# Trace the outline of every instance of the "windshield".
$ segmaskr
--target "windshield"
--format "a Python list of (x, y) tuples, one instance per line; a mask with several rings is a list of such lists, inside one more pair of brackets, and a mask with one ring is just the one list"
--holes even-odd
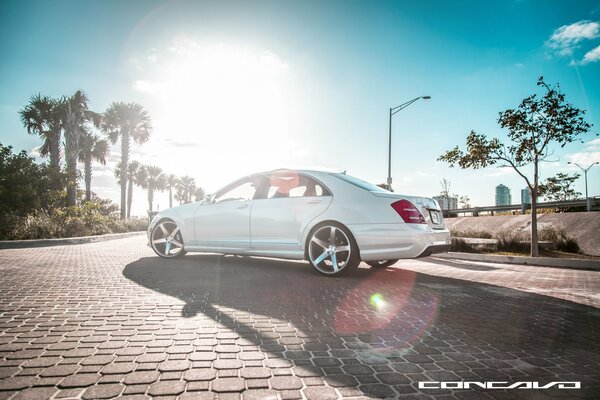
[(338, 173), (330, 174), (351, 184), (367, 191), (373, 192), (392, 193), (387, 190), (383, 188), (378, 186), (362, 180), (348, 175)]

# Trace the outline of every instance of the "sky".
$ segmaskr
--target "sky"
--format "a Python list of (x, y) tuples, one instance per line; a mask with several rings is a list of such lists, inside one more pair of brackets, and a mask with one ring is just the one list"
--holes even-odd
[[(557, 147), (549, 160), (542, 165), (541, 178), (578, 171), (569, 161), (587, 165), (600, 159), (600, 34), (600, 2), (547, 0), (489, 1), (186, 1), (82, 0), (0, 1), (0, 143), (38, 155), (41, 138), (26, 134), (17, 112), (37, 93), (57, 97), (85, 90), (93, 111), (102, 112), (114, 101), (137, 102), (152, 115), (153, 131), (149, 143), (133, 146), (131, 158), (162, 168), (166, 173), (191, 176), (209, 193), (246, 174), (277, 168), (302, 168), (342, 171), (374, 183), (386, 182), (389, 108), (420, 96), (431, 96), (431, 100), (419, 100), (392, 117), (392, 175), (395, 192), (426, 196), (439, 195), (442, 179), (450, 180), (450, 192), (470, 197), (472, 205), (493, 205), (495, 186), (502, 183), (512, 189), (513, 203), (518, 203), (525, 183), (511, 168), (458, 169), (436, 160), (441, 154), (459, 144), (464, 149), (466, 135), (472, 130), (505, 140), (506, 132), (496, 123), (499, 111), (516, 107), (523, 98), (539, 91), (535, 84), (539, 76), (560, 87), (569, 102), (586, 111), (586, 120), (594, 125), (592, 132), (564, 148)], [(112, 172), (120, 157), (116, 143), (105, 166), (95, 165), (91, 190), (118, 203), (120, 193)], [(589, 195), (600, 195), (600, 166), (589, 170)], [(133, 214), (143, 215), (148, 206), (142, 189), (135, 189)], [(168, 207), (167, 193), (157, 195), (154, 207)], [(583, 176), (576, 184), (577, 191), (584, 192)]]

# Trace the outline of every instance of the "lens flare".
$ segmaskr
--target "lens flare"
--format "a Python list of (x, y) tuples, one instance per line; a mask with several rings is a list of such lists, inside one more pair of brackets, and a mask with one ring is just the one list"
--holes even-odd
[(376, 309), (380, 309), (385, 307), (387, 303), (386, 302), (383, 296), (379, 293), (374, 293), (370, 298), (370, 302)]

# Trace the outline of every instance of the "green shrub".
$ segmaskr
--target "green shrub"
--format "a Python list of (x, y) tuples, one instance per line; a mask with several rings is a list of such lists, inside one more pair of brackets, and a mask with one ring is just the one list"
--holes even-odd
[(22, 239), (36, 239), (70, 237), (86, 236), (135, 231), (141, 231), (147, 229), (147, 218), (133, 218), (129, 220), (120, 220), (116, 213), (110, 211), (113, 207), (107, 207), (107, 203), (92, 200), (77, 207), (57, 208), (51, 212), (40, 210), (23, 217), (16, 216), (10, 218), (10, 228), (3, 239), (17, 240)]
[(557, 227), (553, 225), (548, 225), (541, 228), (538, 232), (539, 240), (546, 241), (551, 241), (556, 249), (560, 251), (571, 253), (580, 253), (581, 251), (579, 246), (576, 240), (568, 235), (562, 227)]
[(503, 230), (496, 232), (495, 237), (498, 241), (497, 247), (498, 251), (511, 252), (526, 252), (530, 248), (530, 244), (528, 242), (530, 239), (529, 234), (522, 231), (506, 230)]
[(454, 252), (462, 252), (473, 253), (478, 252), (474, 247), (467, 243), (464, 239), (460, 238), (452, 237), (451, 240), (451, 245), (449, 251)]

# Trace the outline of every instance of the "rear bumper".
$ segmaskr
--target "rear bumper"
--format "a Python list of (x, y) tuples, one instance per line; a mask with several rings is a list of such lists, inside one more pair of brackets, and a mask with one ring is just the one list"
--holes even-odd
[(361, 258), (364, 261), (415, 258), (447, 251), (451, 245), (449, 229), (434, 229), (424, 224), (411, 224), (395, 223), (393, 224), (364, 224), (348, 225), (359, 247)]
[(426, 248), (418, 257), (425, 257), (429, 256), (433, 254), (442, 253), (448, 252), (451, 246), (450, 244), (441, 244), (439, 245), (433, 245)]

